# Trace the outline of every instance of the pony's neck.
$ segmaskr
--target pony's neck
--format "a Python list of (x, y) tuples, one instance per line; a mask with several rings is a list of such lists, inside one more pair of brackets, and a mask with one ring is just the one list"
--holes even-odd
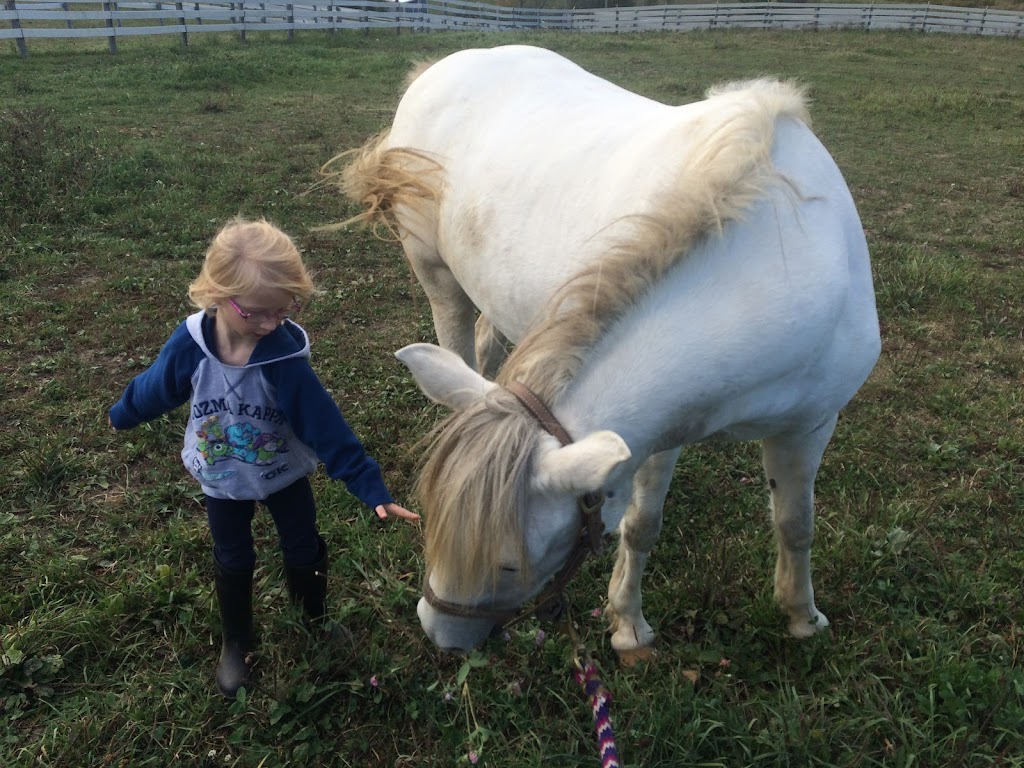
[[(782, 253), (770, 244), (783, 228), (792, 242), (801, 242), (797, 217), (783, 193), (754, 205), (744, 226), (729, 227), (720, 235), (707, 238), (607, 330), (584, 358), (571, 382), (550, 407), (576, 438), (600, 429), (611, 429), (624, 439), (638, 462), (654, 453), (721, 433), (761, 412), (763, 383), (784, 375), (804, 340), (786, 336), (798, 308), (787, 298), (789, 287), (785, 259), (790, 269), (813, 274), (815, 266), (803, 262), (804, 254)], [(777, 345), (778, 338), (791, 342), (789, 348)], [(813, 252), (806, 255), (809, 261), (818, 256)]]

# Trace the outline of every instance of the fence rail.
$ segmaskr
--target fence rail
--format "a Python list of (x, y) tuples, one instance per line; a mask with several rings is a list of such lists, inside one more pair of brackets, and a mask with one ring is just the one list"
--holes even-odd
[(353, 30), (388, 29), (413, 31), (546, 29), (612, 33), (730, 29), (822, 29), (901, 30), (1024, 37), (1023, 12), (930, 5), (891, 4), (726, 3), (590, 9), (537, 9), (494, 6), (463, 0), (415, 0), (411, 2), (390, 2), (386, 0), (348, 0), (321, 3), (257, 2), (253, 0), (205, 0), (197, 2), (62, 0), (0, 0), (0, 39), (14, 39), (22, 56), (27, 55), (27, 42), (34, 38), (107, 38), (109, 49), (115, 53), (118, 38), (142, 35), (177, 34), (186, 46), (190, 34), (205, 32), (232, 32), (244, 39), (248, 31), (285, 31), (291, 36), (297, 30)]

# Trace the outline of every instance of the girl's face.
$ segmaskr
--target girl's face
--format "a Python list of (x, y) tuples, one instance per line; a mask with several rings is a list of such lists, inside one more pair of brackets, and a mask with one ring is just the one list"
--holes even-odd
[(270, 333), (288, 317), (298, 311), (299, 305), (292, 295), (282, 289), (268, 288), (258, 290), (242, 295), (228, 298), (218, 303), (218, 320), (222, 320), (232, 332), (240, 336), (260, 338)]

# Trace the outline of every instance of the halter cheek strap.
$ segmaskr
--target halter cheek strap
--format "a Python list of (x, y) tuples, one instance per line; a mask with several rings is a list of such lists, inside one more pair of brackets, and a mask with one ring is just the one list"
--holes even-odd
[[(539, 397), (521, 382), (513, 381), (506, 386), (507, 390), (512, 393), (531, 414), (543, 429), (558, 439), (562, 446), (566, 446), (574, 442), (570, 435)], [(601, 517), (601, 511), (606, 495), (599, 492), (589, 492), (577, 498), (577, 506), (583, 518), (591, 551), (598, 555), (603, 549), (603, 540), (604, 526)]]
[(557, 419), (535, 393), (519, 381), (513, 381), (506, 386), (507, 390), (512, 393), (531, 414), (544, 430), (558, 439), (563, 447), (573, 443), (573, 439)]

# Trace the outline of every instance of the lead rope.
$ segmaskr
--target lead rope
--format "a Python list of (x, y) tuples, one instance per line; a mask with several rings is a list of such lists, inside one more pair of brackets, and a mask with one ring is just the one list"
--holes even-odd
[(560, 622), (559, 627), (572, 641), (574, 649), (572, 660), (574, 671), (574, 677), (588, 698), (594, 721), (594, 731), (597, 741), (602, 768), (621, 768), (614, 735), (610, 712), (612, 695), (599, 676), (596, 664), (579, 640), (568, 611)]
[[(570, 558), (579, 561), (563, 571), (564, 577), (544, 603), (553, 603), (549, 607), (558, 619), (558, 626), (570, 639), (574, 649), (573, 656), (574, 676), (589, 699), (602, 768), (621, 768), (616, 747), (610, 714), (611, 694), (598, 675), (595, 663), (580, 642), (572, 622), (572, 617), (562, 590), (588, 552), (581, 543)], [(534, 417), (545, 431), (556, 437), (563, 446), (571, 444), (573, 439), (539, 397), (521, 382), (514, 381), (505, 386)], [(585, 523), (585, 528), (591, 551), (596, 554), (602, 550), (603, 523), (600, 514), (605, 494), (597, 493), (583, 495), (576, 501)]]
[(595, 735), (597, 739), (602, 768), (621, 768), (618, 756), (610, 714), (611, 695), (597, 674), (596, 666), (589, 659), (585, 666), (580, 663), (575, 673), (576, 680), (583, 688), (585, 693), (589, 698), (593, 715)]

